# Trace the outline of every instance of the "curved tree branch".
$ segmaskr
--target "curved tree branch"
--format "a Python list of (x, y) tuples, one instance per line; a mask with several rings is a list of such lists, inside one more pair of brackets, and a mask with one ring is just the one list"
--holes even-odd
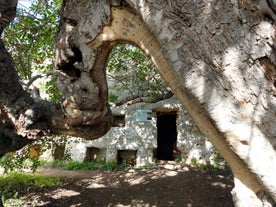
[(32, 83), (38, 79), (43, 78), (47, 78), (48, 76), (52, 76), (53, 74), (53, 72), (51, 71), (49, 71), (44, 74), (42, 74), (36, 75), (30, 78), (29, 81), (25, 84), (23, 84), (27, 86), (25, 87), (28, 87), (32, 85)]

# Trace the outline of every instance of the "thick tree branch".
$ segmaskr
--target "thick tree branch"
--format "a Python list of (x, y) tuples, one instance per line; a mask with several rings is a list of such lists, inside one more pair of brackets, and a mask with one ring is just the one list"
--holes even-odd
[(173, 95), (174, 94), (170, 91), (164, 91), (163, 93), (153, 96), (147, 93), (142, 94), (138, 94), (131, 96), (127, 96), (126, 98), (120, 99), (115, 102), (115, 105), (117, 106), (124, 105), (122, 104), (127, 103), (129, 105), (142, 102), (149, 103), (154, 103), (159, 101), (162, 100), (171, 98)]
[[(3, 155), (4, 153), (18, 149), (34, 140), (51, 133), (57, 133), (68, 134), (89, 139), (93, 139), (103, 135), (110, 126), (110, 116), (103, 116), (99, 122), (96, 118), (100, 116), (98, 113), (93, 114), (85, 107), (85, 113), (91, 114), (89, 121), (82, 117), (83, 111), (77, 110), (77, 116), (71, 116), (70, 113), (76, 111), (75, 106), (76, 105), (68, 103), (65, 108), (66, 114), (60, 104), (50, 102), (41, 100), (34, 100), (22, 87), (19, 81), (19, 77), (12, 60), (3, 43), (0, 38), (0, 101), (1, 105), (0, 114), (1, 118), (0, 127), (0, 155)], [(12, 21), (15, 15), (17, 1), (10, 1), (0, 0), (0, 33)], [(35, 80), (35, 76), (28, 84)], [(111, 114), (107, 110), (105, 114)]]

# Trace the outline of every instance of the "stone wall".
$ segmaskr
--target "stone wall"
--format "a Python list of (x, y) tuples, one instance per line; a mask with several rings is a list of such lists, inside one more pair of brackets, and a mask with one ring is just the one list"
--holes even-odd
[[(73, 161), (79, 161), (100, 160), (105, 159), (108, 161), (113, 161), (118, 162), (122, 161), (134, 163), (137, 166), (148, 166), (152, 165), (157, 161), (155, 157), (157, 146), (157, 116), (161, 113), (172, 113), (176, 114), (177, 141), (176, 145), (181, 154), (178, 154), (178, 160), (188, 164), (193, 160), (195, 160), (199, 163), (213, 163), (217, 153), (209, 141), (204, 137), (193, 123), (180, 103), (174, 98), (154, 103), (139, 103), (131, 105), (125, 105), (118, 107), (113, 107), (112, 111), (114, 119), (114, 125), (108, 133), (99, 139), (89, 141), (75, 138), (70, 138), (68, 143), (66, 146), (66, 150), (71, 154)], [(136, 114), (137, 110), (152, 110), (151, 116), (151, 120), (145, 121), (138, 121)]]

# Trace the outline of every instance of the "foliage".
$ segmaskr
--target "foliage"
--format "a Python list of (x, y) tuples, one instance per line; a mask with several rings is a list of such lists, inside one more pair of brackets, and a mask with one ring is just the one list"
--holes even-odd
[[(4, 39), (10, 52), (12, 55), (18, 71), (22, 79), (30, 79), (35, 69), (41, 72), (45, 72), (51, 70), (51, 58), (53, 55), (53, 45), (55, 34), (57, 30), (58, 20), (59, 20), (57, 15), (58, 11), (58, 6), (61, 2), (60, 0), (56, 0), (48, 1), (37, 0), (28, 8), (20, 7), (20, 3), (17, 12), (17, 16), (14, 22), (10, 24), (9, 28), (5, 30)], [(45, 61), (48, 61), (46, 64)]]
[[(14, 22), (11, 23), (4, 33), (2, 38), (8, 50), (12, 56), (17, 70), (21, 79), (27, 81), (37, 74), (44, 74), (47, 72), (52, 71), (52, 60), (54, 48), (54, 39), (57, 31), (59, 19), (58, 11), (59, 11), (62, 0), (52, 0), (50, 1), (38, 0), (30, 1), (33, 4), (28, 8), (22, 5), (19, 0), (19, 5), (17, 9), (17, 16)], [(46, 92), (52, 94), (49, 99), (55, 101), (59, 99), (58, 92), (53, 83), (52, 79), (46, 81), (45, 86)]]
[[(140, 49), (132, 45), (126, 44), (119, 44), (113, 48), (110, 54), (107, 69), (108, 78), (111, 83), (111, 87), (108, 87), (115, 91), (113, 94), (118, 94), (118, 91), (126, 91), (126, 94), (130, 97), (139, 97), (148, 96), (153, 98), (161, 95), (168, 92), (166, 85), (150, 60)], [(118, 99), (112, 99), (113, 97), (111, 93), (110, 98), (110, 102)]]
[(56, 85), (55, 84), (54, 78), (52, 77), (45, 82), (41, 82), (40, 84), (40, 88), (45, 91), (45, 92), (48, 96), (48, 100), (56, 102), (60, 101), (62, 97), (61, 94), (58, 89)]
[(57, 186), (62, 184), (62, 179), (59, 177), (53, 177), (55, 178), (50, 177), (31, 175), (29, 175), (21, 173), (9, 173), (11, 174), (7, 174), (0, 177), (0, 193), (2, 196), (3, 200), (11, 198), (15, 198), (19, 196), (23, 195), (35, 190), (39, 190), (44, 188), (47, 187)]
[[(41, 165), (39, 158), (41, 154), (47, 150), (51, 149), (53, 150), (57, 147), (64, 146), (67, 140), (66, 141), (66, 136), (53, 136), (49, 137), (45, 137), (38, 140), (31, 145), (27, 145), (22, 149), (18, 151), (10, 153), (5, 154), (0, 160), (0, 167), (4, 168), (4, 172), (6, 173), (16, 171), (21, 172), (27, 169), (32, 171), (34, 172), (37, 168), (37, 167)], [(62, 158), (65, 162), (66, 161), (70, 160), (70, 155), (66, 153), (62, 152), (58, 152), (58, 153), (62, 153)], [(54, 152), (51, 153), (54, 154)], [(59, 157), (60, 159), (60, 154)]]
[(0, 168), (1, 166), (4, 170), (4, 173), (15, 172), (15, 171), (22, 172), (23, 170), (30, 169), (33, 171), (35, 171), (39, 165), (39, 163), (38, 158), (32, 156), (31, 157), (29, 152), (30, 146), (28, 146), (19, 151), (8, 153), (3, 156), (0, 161)]
[(115, 94), (111, 92), (109, 92), (109, 97), (108, 98), (109, 102), (113, 102), (113, 103), (117, 101), (118, 100), (118, 96)]

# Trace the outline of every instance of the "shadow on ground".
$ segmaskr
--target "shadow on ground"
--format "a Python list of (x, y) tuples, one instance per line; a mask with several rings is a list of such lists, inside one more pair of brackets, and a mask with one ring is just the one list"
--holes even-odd
[(60, 169), (41, 169), (39, 173), (49, 176), (59, 176), (66, 177), (67, 183), (55, 189), (49, 189), (42, 192), (32, 192), (28, 197), (28, 201), (22, 206), (41, 206), (45, 207), (74, 206), (93, 207), (114, 206), (121, 207), (125, 206), (158, 207), (166, 207), (171, 206), (178, 207), (234, 207), (230, 192), (233, 187), (233, 181), (228, 178), (229, 174), (221, 171), (203, 171), (188, 169), (169, 170), (164, 168), (156, 169), (129, 169), (118, 171), (67, 171)]

